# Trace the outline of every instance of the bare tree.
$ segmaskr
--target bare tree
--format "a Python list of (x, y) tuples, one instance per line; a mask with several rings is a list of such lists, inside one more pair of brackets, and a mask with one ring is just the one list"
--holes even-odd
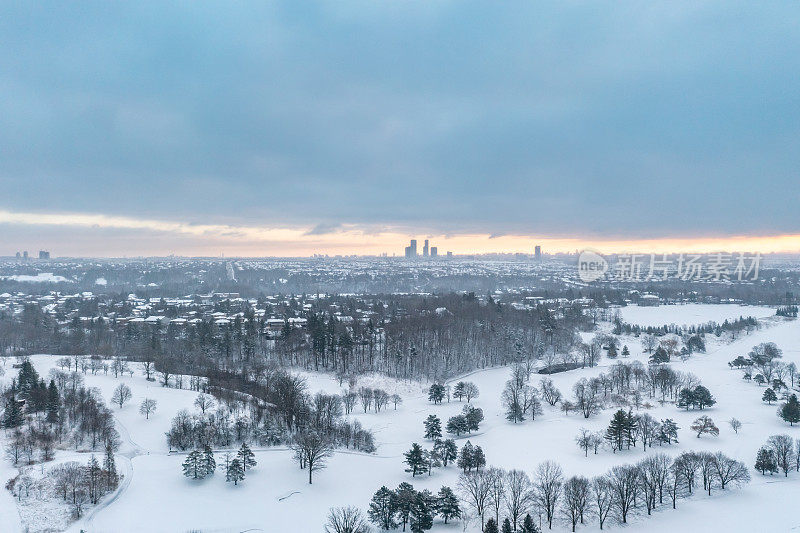
[(588, 479), (582, 476), (573, 476), (564, 483), (563, 498), (564, 499), (562, 510), (572, 526), (573, 533), (578, 522), (584, 523), (584, 515), (587, 509), (590, 493), (590, 484)]
[(296, 457), (302, 468), (305, 466), (308, 470), (308, 474), (309, 484), (312, 484), (312, 476), (313, 472), (326, 468), (326, 459), (332, 455), (332, 448), (328, 439), (316, 432), (310, 431), (301, 431), (295, 437), (291, 448), (295, 451)]
[(214, 398), (209, 395), (201, 393), (197, 397), (194, 402), (194, 406), (201, 410), (201, 411), (204, 414), (215, 406)]
[(721, 488), (724, 490), (729, 483), (742, 484), (750, 482), (750, 476), (747, 467), (741, 462), (726, 456), (723, 453), (719, 452), (714, 455), (713, 466), (717, 479), (720, 483)]
[(122, 383), (116, 387), (114, 391), (111, 399), (112, 403), (119, 405), (120, 408), (122, 408), (124, 404), (131, 400), (132, 396), (131, 390), (126, 384)]
[(639, 478), (639, 470), (636, 466), (628, 465), (614, 466), (608, 476), (614, 499), (614, 507), (617, 509), (620, 522), (627, 523), (627, 517), (635, 501)]
[(459, 477), (457, 486), (462, 497), (475, 512), (480, 519), (481, 523), (481, 530), (483, 530), (485, 512), (490, 500), (489, 499), (491, 488), (491, 484), (488, 471), (484, 470), (482, 471), (474, 471), (462, 473)]
[(561, 467), (553, 461), (545, 461), (538, 466), (536, 472), (536, 479), (534, 485), (536, 504), (546, 517), (550, 529), (552, 529), (552, 524), (555, 513), (562, 489), (563, 477), (563, 473)]
[(600, 476), (593, 478), (591, 487), (595, 508), (595, 512), (598, 518), (600, 529), (602, 530), (606, 519), (611, 510), (614, 506), (614, 490), (608, 476)]
[(739, 433), (738, 432), (742, 426), (742, 422), (735, 418), (731, 418), (728, 422), (731, 428), (731, 430), (732, 428), (737, 435)]
[(773, 450), (778, 467), (783, 471), (786, 477), (788, 477), (788, 471), (790, 471), (794, 465), (794, 444), (792, 438), (787, 435), (774, 435), (768, 438), (767, 445)]
[(507, 515), (511, 520), (513, 528), (516, 532), (517, 527), (521, 520), (535, 502), (535, 495), (531, 481), (527, 474), (520, 470), (512, 470), (505, 473), (505, 500)]
[(489, 502), (495, 513), (495, 522), (499, 524), (499, 514), (505, 500), (505, 487), (504, 482), (505, 476), (505, 472), (501, 469), (495, 467), (491, 467), (486, 470), (487, 477), (487, 481), (489, 484)]
[(157, 407), (157, 401), (154, 399), (145, 398), (140, 405), (139, 413), (146, 416), (146, 419), (149, 419), (149, 415), (156, 411)]
[(364, 518), (360, 510), (354, 507), (330, 508), (325, 530), (326, 533), (370, 533), (372, 530), (368, 523)]

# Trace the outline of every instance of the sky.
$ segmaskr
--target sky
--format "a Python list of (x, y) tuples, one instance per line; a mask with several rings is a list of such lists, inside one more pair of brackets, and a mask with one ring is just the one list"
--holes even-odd
[(548, 251), (566, 251), (589, 246), (612, 252), (628, 249), (647, 252), (756, 248), (760, 251), (800, 251), (800, 148), (800, 6), (795, 2), (599, 2), (341, 1), (323, 2), (162, 2), (0, 3), (0, 255), (47, 248), (56, 256), (213, 255), (292, 256), (318, 253), (401, 254), (408, 238), (431, 239), (444, 252), (531, 251), (535, 243)]

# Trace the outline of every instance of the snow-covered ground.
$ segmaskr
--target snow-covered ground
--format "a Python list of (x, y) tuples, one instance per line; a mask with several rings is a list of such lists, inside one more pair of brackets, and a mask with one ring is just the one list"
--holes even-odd
[(775, 315), (775, 309), (771, 307), (728, 304), (687, 304), (681, 305), (641, 306), (634, 305), (618, 308), (621, 317), (625, 322), (642, 326), (661, 326), (668, 325), (687, 326), (703, 324), (713, 321), (721, 324), (726, 320), (733, 320), (743, 317), (751, 316), (758, 319)]
[[(404, 472), (403, 455), (413, 441), (430, 446), (423, 438), (423, 418), (436, 413), (443, 421), (462, 410), (459, 402), (435, 406), (428, 402), (422, 385), (370, 376), (363, 382), (403, 395), (404, 402), (396, 411), (390, 406), (385, 412), (354, 415), (375, 433), (379, 451), (373, 455), (342, 451), (329, 460), (328, 468), (315, 474), (314, 485), (307, 485), (307, 473), (297, 468), (288, 449), (257, 450), (258, 465), (238, 487), (225, 482), (219, 470), (212, 478), (197, 482), (181, 476), (182, 454), (168, 454), (164, 434), (176, 411), (191, 408), (197, 393), (184, 390), (166, 389), (137, 375), (131, 378), (87, 374), (86, 384), (99, 387), (108, 402), (118, 382), (130, 384), (134, 398), (124, 409), (114, 408), (123, 442), (117, 461), (126, 476), (121, 488), (71, 527), (69, 531), (112, 532), (236, 531), (321, 532), (329, 507), (355, 505), (365, 510), (373, 493), (383, 484), (394, 489), (402, 480), (436, 492), (443, 484), (455, 488), (459, 470), (454, 467), (434, 470), (433, 475), (413, 478)], [(719, 400), (716, 406), (705, 411), (720, 427), (720, 437), (697, 437), (687, 428), (700, 413), (682, 411), (670, 405), (649, 410), (655, 418), (673, 418), (681, 428), (679, 445), (655, 449), (674, 455), (686, 450), (721, 450), (751, 466), (759, 446), (772, 434), (783, 433), (800, 438), (800, 427), (789, 427), (775, 415), (776, 407), (761, 403), (761, 388), (742, 380), (738, 371), (728, 369), (727, 362), (761, 342), (773, 341), (784, 350), (784, 361), (800, 362), (800, 321), (779, 319), (770, 321), (770, 326), (726, 344), (709, 339), (708, 353), (694, 355), (687, 362), (673, 361), (673, 369), (695, 373)], [(481, 396), (472, 402), (486, 414), (479, 432), (467, 438), (485, 450), (488, 465), (533, 471), (538, 463), (550, 458), (560, 463), (566, 474), (598, 475), (613, 465), (634, 462), (645, 456), (641, 449), (584, 457), (573, 441), (580, 427), (596, 430), (606, 427), (612, 412), (605, 411), (587, 420), (575, 413), (567, 416), (545, 404), (542, 417), (516, 425), (505, 420), (499, 395), (510, 373), (506, 367), (478, 371), (465, 378), (478, 384)], [(753, 482), (741, 490), (717, 491), (710, 498), (699, 495), (679, 502), (676, 512), (665, 506), (652, 517), (638, 517), (625, 528), (630, 531), (667, 532), (707, 529), (718, 531), (751, 531), (764, 529), (767, 522), (771, 531), (789, 531), (800, 526), (800, 519), (791, 505), (800, 495), (800, 475), (764, 477), (752, 470)], [(3, 531), (23, 531), (9, 491), (0, 491), (0, 521)], [(551, 379), (568, 396), (575, 380), (600, 374), (613, 362), (603, 360), (599, 367), (554, 375)], [(310, 390), (341, 391), (337, 381), (329, 375), (307, 375)], [(158, 400), (158, 411), (148, 421), (138, 414), (138, 404), (145, 396)], [(42, 375), (55, 364), (55, 356), (36, 356), (31, 359)], [(633, 354), (629, 360), (646, 359), (636, 338), (625, 339)], [(434, 532), (465, 530), (461, 522), (445, 526), (437, 520)], [(737, 436), (726, 422), (734, 416), (744, 423)], [(2, 481), (13, 476), (15, 471), (4, 461), (0, 466)], [(726, 317), (751, 314), (759, 308), (748, 307)], [(696, 315), (683, 319), (676, 315), (676, 322), (697, 323)], [(704, 320), (718, 320), (722, 314), (708, 313)], [(592, 521), (580, 530), (599, 530)], [(13, 373), (7, 364), (5, 380)], [(658, 311), (686, 308), (660, 307)], [(465, 531), (476, 532), (473, 524)]]

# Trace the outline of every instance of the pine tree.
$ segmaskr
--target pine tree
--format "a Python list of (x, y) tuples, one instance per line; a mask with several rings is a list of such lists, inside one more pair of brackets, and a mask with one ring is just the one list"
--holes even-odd
[(245, 473), (243, 465), (237, 456), (228, 463), (226, 475), (226, 482), (233, 481), (235, 485), (238, 485), (238, 482), (243, 480), (245, 476)]
[(624, 345), (622, 350), (621, 354), (623, 357), (627, 357), (630, 356), (630, 352), (627, 345)]
[(206, 444), (202, 453), (202, 458), (201, 456), (203, 470), (205, 475), (213, 475), (215, 471), (216, 467), (216, 463), (214, 457), (213, 451), (210, 446), (211, 445)]
[(431, 401), (435, 404), (440, 404), (444, 398), (445, 394), (445, 389), (444, 385), (440, 384), (433, 384), (429, 389), (429, 401)]
[(530, 514), (526, 514), (525, 519), (524, 517), (521, 533), (539, 533), (538, 527), (535, 524)]
[(412, 473), (412, 477), (414, 477), (418, 474), (426, 473), (427, 463), (423, 449), (418, 443), (413, 443), (412, 447), (409, 451), (404, 453), (405, 462), (409, 467), (404, 471)]
[(489, 518), (486, 523), (483, 530), (483, 533), (499, 533), (498, 526), (497, 528), (497, 524), (494, 519), (495, 518)]
[(51, 380), (47, 391), (46, 414), (46, 420), (50, 423), (57, 423), (59, 418), (59, 411), (61, 403), (60, 399), (60, 395), (55, 383), (54, 380)]
[(433, 514), (431, 504), (433, 499), (431, 493), (426, 490), (417, 493), (410, 511), (409, 518), (409, 522), (410, 530), (414, 533), (421, 533), (430, 529), (433, 527)]
[(441, 438), (442, 434), (441, 421), (436, 415), (430, 414), (424, 422), (425, 431), (424, 438), (432, 440), (436, 440)]
[(380, 529), (385, 530), (395, 529), (398, 525), (394, 515), (397, 513), (397, 495), (392, 491), (383, 485), (373, 496), (368, 509), (367, 513), (371, 521), (377, 525)]
[(627, 413), (620, 409), (612, 417), (612, 419), (605, 433), (604, 438), (609, 441), (613, 452), (622, 448), (626, 441), (629, 428), (629, 422)]
[(187, 456), (185, 460), (182, 464), (183, 468), (183, 475), (195, 479), (202, 479), (206, 474), (203, 464), (203, 460), (201, 452), (193, 449)]
[(659, 441), (666, 444), (678, 443), (678, 430), (679, 428), (673, 420), (669, 418), (661, 421), (659, 435)]
[(505, 518), (502, 525), (501, 532), (502, 533), (513, 533), (510, 520), (507, 518)]
[(461, 518), (461, 511), (458, 498), (450, 488), (444, 485), (439, 492), (436, 507), (437, 512), (444, 520), (445, 525), (450, 518)]
[(774, 392), (772, 388), (766, 388), (762, 396), (762, 401), (766, 402), (771, 405), (772, 400), (773, 401), (777, 401), (777, 396), (775, 392)]
[(119, 476), (116, 468), (114, 455), (113, 451), (113, 447), (110, 441), (106, 443), (105, 455), (103, 467), (106, 483), (106, 489), (109, 491), (115, 489), (119, 480)]
[(796, 395), (792, 394), (788, 399), (781, 407), (779, 413), (780, 417), (785, 421), (789, 422), (792, 427), (794, 423), (800, 422), (800, 404)]
[(482, 467), (486, 465), (486, 459), (483, 451), (481, 447), (476, 445), (473, 451), (473, 457), (472, 459), (473, 465), (478, 471)]
[(474, 450), (473, 446), (470, 441), (468, 441), (462, 448), (458, 458), (457, 466), (461, 468), (464, 472), (471, 471), (474, 466)]
[(404, 531), (408, 522), (412, 508), (414, 505), (417, 493), (413, 486), (406, 482), (402, 482), (395, 491), (396, 499), (396, 503), (397, 515)]
[(14, 389), (12, 384), (12, 389), (7, 398), (5, 412), (4, 410), (3, 427), (6, 428), (13, 428), (21, 426), (24, 422), (24, 416), (15, 395)]
[(458, 456), (458, 448), (453, 439), (448, 439), (444, 440), (437, 440), (434, 444), (434, 450), (440, 458), (444, 467), (456, 460)]
[(680, 392), (678, 397), (677, 404), (678, 407), (684, 408), (688, 411), (692, 407), (695, 405), (695, 398), (694, 394), (692, 390), (688, 388), (683, 388)]
[(461, 415), (457, 415), (449, 418), (446, 428), (447, 432), (458, 436), (469, 431), (469, 426), (465, 416)]
[(695, 402), (699, 409), (703, 409), (706, 407), (710, 407), (716, 404), (716, 400), (711, 394), (709, 390), (705, 387), (699, 384), (694, 390), (693, 394)]
[(773, 449), (762, 447), (758, 450), (756, 461), (754, 466), (756, 470), (760, 472), (764, 475), (768, 472), (772, 475), (778, 471), (778, 468)]
[(257, 465), (254, 454), (246, 443), (242, 443), (242, 445), (237, 453), (237, 457), (238, 456), (245, 471), (246, 471), (249, 466), (251, 468)]
[(37, 386), (39, 379), (38, 374), (29, 360), (25, 360), (21, 365), (17, 382), (17, 386), (20, 394), (27, 399), (29, 392)]

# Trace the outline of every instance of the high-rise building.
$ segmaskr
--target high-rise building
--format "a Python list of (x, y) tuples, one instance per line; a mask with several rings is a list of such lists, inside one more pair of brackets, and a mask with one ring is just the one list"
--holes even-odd
[(430, 248), (430, 257), (433, 258), (438, 256), (438, 247), (434, 247), (436, 246)]
[(426, 238), (424, 242), (423, 253), (423, 257), (428, 257), (429, 255), (429, 240), (427, 239)]
[(19, 260), (21, 259), (21, 254), (18, 250), (16, 253), (16, 259)]
[(536, 245), (535, 248), (534, 256), (536, 260), (541, 260), (542, 253), (541, 252), (541, 247), (540, 245)]
[(24, 251), (23, 254), (23, 260), (28, 260), (29, 256), (28, 251)]
[(412, 239), (409, 246), (405, 247), (405, 257), (408, 258), (413, 258), (417, 257), (417, 240), (413, 239)]
[(43, 260), (50, 259), (50, 252), (48, 251), (40, 250), (38, 255), (40, 260)]

